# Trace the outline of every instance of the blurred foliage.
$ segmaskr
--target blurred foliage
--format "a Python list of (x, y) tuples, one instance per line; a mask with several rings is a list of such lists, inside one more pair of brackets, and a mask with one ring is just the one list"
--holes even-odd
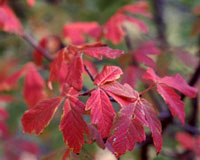
[[(50, 34), (55, 34), (62, 38), (62, 29), (64, 24), (67, 23), (81, 21), (96, 21), (103, 25), (116, 11), (116, 10), (125, 5), (134, 2), (133, 0), (36, 0), (36, 4), (33, 8), (29, 8), (24, 0), (16, 0), (11, 1), (11, 5), (22, 22), (26, 32), (31, 33), (34, 38), (38, 40), (45, 35)], [(164, 19), (166, 24), (166, 33), (167, 39), (171, 46), (178, 47), (183, 47), (189, 51), (193, 56), (197, 51), (197, 37), (191, 38), (190, 34), (192, 26), (196, 18), (191, 11), (194, 6), (200, 3), (199, 0), (166, 0), (164, 15)], [(38, 137), (22, 134), (22, 129), (20, 121), (22, 115), (27, 108), (25, 104), (22, 100), (22, 84), (13, 94), (17, 100), (7, 106), (10, 116), (8, 123), (10, 131), (15, 135), (36, 141), (42, 150), (42, 154), (50, 153), (61, 148), (62, 153), (63, 141), (62, 134), (58, 128), (62, 111), (60, 109), (55, 117), (47, 128), (45, 129), (43, 134)], [(25, 64), (27, 61), (32, 60), (32, 53), (33, 49), (29, 44), (19, 37), (15, 35), (10, 35), (0, 31), (0, 58), (17, 57), (20, 61), (21, 65)], [(192, 68), (186, 65), (169, 51), (160, 56), (157, 63), (158, 67), (162, 65), (169, 66), (170, 74), (179, 72), (187, 78), (190, 73), (192, 73)], [(89, 160), (91, 158), (83, 158), (92, 156), (90, 154), (98, 151), (97, 144), (92, 145), (84, 145), (83, 149), (83, 153), (80, 154), (83, 160), (85, 159)], [(176, 143), (173, 136), (164, 135), (163, 139), (164, 141), (163, 147), (173, 151), (171, 148), (176, 148)], [(121, 160), (138, 159), (139, 159), (139, 150), (135, 148), (133, 152), (129, 152), (121, 158)], [(150, 33), (146, 39), (151, 39), (152, 37), (156, 37), (155, 23), (149, 20), (145, 20), (151, 30)], [(103, 65), (107, 64), (114, 65), (119, 62), (111, 60), (107, 59), (101, 62), (95, 60), (98, 70), (102, 69)], [(111, 47), (125, 50), (128, 51), (124, 41), (119, 45), (115, 46), (109, 42), (108, 43)], [(152, 156), (152, 159), (159, 160), (172, 160), (161, 153), (158, 157)], [(84, 75), (86, 87), (93, 88), (88, 76)], [(169, 132), (174, 130), (177, 128), (170, 127)], [(48, 76), (46, 72), (43, 76), (47, 79)], [(154, 147), (152, 152), (155, 153)], [(153, 1), (149, 1), (151, 5)], [(54, 159), (58, 160), (58, 156)], [(134, 38), (134, 35), (129, 35)], [(165, 75), (162, 72), (161, 75)]]

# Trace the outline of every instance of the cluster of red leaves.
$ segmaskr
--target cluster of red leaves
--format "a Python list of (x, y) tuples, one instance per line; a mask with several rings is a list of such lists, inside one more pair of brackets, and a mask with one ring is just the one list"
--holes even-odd
[(52, 88), (51, 83), (51, 81), (57, 81), (62, 85), (63, 83), (67, 83), (68, 85), (73, 87), (79, 91), (83, 88), (82, 87), (83, 83), (82, 74), (84, 70), (84, 64), (82, 58), (82, 54), (85, 54), (91, 57), (97, 58), (97, 59), (101, 60), (103, 56), (109, 58), (113, 59), (118, 57), (123, 54), (123, 51), (118, 50), (109, 48), (106, 44), (96, 43), (92, 43), (94, 44), (90, 44), (79, 46), (77, 46), (71, 45), (65, 48), (58, 52), (58, 55), (51, 65), (50, 70), (49, 87)]
[[(40, 134), (42, 131), (49, 123), (62, 101), (65, 101), (63, 109), (63, 115), (60, 124), (60, 129), (63, 133), (64, 140), (75, 153), (79, 153), (84, 142), (83, 134), (91, 134), (87, 124), (82, 117), (83, 114), (90, 114), (92, 124), (96, 125), (101, 138), (108, 138), (108, 141), (111, 145), (117, 157), (123, 154), (128, 150), (132, 150), (136, 142), (141, 142), (145, 140), (144, 126), (150, 128), (156, 149), (159, 154), (162, 146), (161, 128), (161, 124), (157, 116), (156, 110), (154, 108), (148, 101), (140, 97), (140, 94), (134, 90), (127, 84), (122, 85), (116, 81), (123, 73), (119, 67), (113, 66), (104, 66), (102, 72), (96, 75), (94, 79), (94, 83), (97, 87), (89, 92), (91, 95), (88, 99), (86, 105), (79, 101), (79, 92), (82, 88), (83, 84), (82, 74), (84, 70), (84, 66), (82, 58), (82, 54), (84, 54), (100, 59), (104, 56), (110, 58), (114, 58), (119, 56), (124, 52), (111, 49), (105, 45), (98, 43), (94, 44), (88, 44), (80, 46), (75, 46), (71, 45), (58, 52), (58, 56), (52, 63), (50, 73), (49, 83), (56, 80), (59, 81), (62, 91), (61, 95), (59, 97), (42, 100), (32, 108), (25, 112), (22, 118), (22, 123), (24, 128), (24, 132)], [(196, 89), (187, 85), (183, 78), (177, 75), (170, 77), (159, 78), (152, 69), (149, 68), (143, 77), (154, 82), (154, 84), (150, 87), (157, 86), (159, 92), (163, 97), (166, 103), (168, 104), (173, 115), (178, 115), (178, 117), (184, 124), (184, 105), (179, 96), (169, 87), (172, 87), (182, 92), (188, 96), (194, 97), (196, 93)], [(110, 100), (111, 96), (122, 108), (117, 116)], [(96, 135), (93, 133), (95, 140)]]
[(184, 108), (184, 104), (182, 100), (181, 102), (181, 97), (171, 88), (173, 88), (181, 92), (189, 97), (193, 98), (196, 96), (197, 90), (198, 89), (189, 86), (179, 74), (177, 74), (171, 77), (166, 76), (162, 78), (158, 77), (152, 68), (148, 68), (146, 73), (143, 76), (143, 78), (154, 82), (152, 85), (154, 85), (157, 87), (157, 91), (163, 98), (166, 104), (168, 104), (171, 112), (173, 116), (176, 116), (176, 114), (181, 121), (183, 125), (184, 124), (185, 116)]
[(131, 22), (132, 23), (136, 25), (139, 29), (145, 33), (149, 32), (148, 31), (148, 27), (140, 20), (129, 15), (126, 15), (126, 12), (133, 13), (131, 14), (146, 16), (144, 17), (151, 18), (152, 16), (150, 12), (149, 13), (149, 8), (148, 4), (144, 1), (140, 1), (133, 4), (125, 6), (121, 8), (101, 27), (98, 23), (94, 22), (78, 22), (69, 24), (65, 24), (64, 28), (63, 29), (63, 33), (64, 37), (68, 38), (72, 44), (74, 44), (79, 45), (84, 43), (85, 41), (84, 34), (90, 36), (96, 40), (100, 40), (103, 36), (108, 40), (110, 40), (113, 44), (117, 44), (121, 42), (125, 33), (123, 29), (123, 25), (125, 21)]
[[(22, 118), (22, 124), (25, 132), (30, 134), (35, 132), (38, 136), (49, 123), (53, 117), (60, 104), (64, 101), (63, 112), (59, 128), (63, 133), (64, 140), (73, 151), (75, 153), (79, 153), (84, 143), (84, 133), (97, 140), (102, 148), (104, 148), (103, 139), (107, 137), (110, 148), (115, 154), (118, 157), (123, 154), (128, 150), (132, 150), (136, 142), (141, 142), (146, 139), (145, 134), (144, 127), (148, 127), (152, 133), (153, 141), (158, 154), (162, 147), (161, 124), (157, 116), (156, 109), (145, 99), (141, 97), (144, 93), (140, 94), (128, 84), (121, 84), (116, 81), (123, 73), (119, 67), (115, 66), (104, 66), (103, 70), (98, 74), (93, 70), (96, 75), (94, 79), (91, 74), (90, 76), (96, 86), (97, 87), (88, 92), (90, 96), (85, 104), (79, 100), (80, 92), (83, 86), (83, 82), (82, 73), (89, 70), (92, 64), (82, 59), (83, 54), (100, 60), (104, 57), (114, 59), (122, 55), (123, 51), (109, 48), (106, 44), (98, 43), (79, 45), (85, 42), (84, 33), (98, 41), (102, 36), (116, 44), (120, 43), (125, 33), (123, 29), (123, 24), (126, 20), (135, 24), (145, 33), (149, 32), (147, 26), (141, 21), (129, 15), (126, 15), (127, 12), (151, 18), (148, 4), (142, 1), (122, 7), (101, 27), (96, 22), (68, 24), (64, 26), (64, 36), (68, 37), (73, 44), (78, 44), (78, 46), (70, 45), (57, 52), (57, 56), (50, 66), (50, 74), (48, 84), (49, 88), (53, 90), (52, 82), (58, 81), (62, 92), (58, 97), (51, 98), (47, 98), (44, 91), (45, 83), (38, 72), (38, 68), (34, 64), (30, 63), (26, 64), (23, 68), (9, 77), (3, 79), (0, 88), (9, 89), (13, 87), (21, 76), (25, 73), (24, 87), (23, 96), (30, 109), (25, 112)], [(161, 78), (156, 75), (153, 69), (148, 68), (143, 77), (144, 79), (154, 81), (150, 88), (156, 86), (158, 92), (169, 106), (173, 116), (177, 115), (184, 125), (185, 116), (184, 105), (179, 96), (172, 88), (177, 90), (190, 97), (195, 97), (197, 90), (189, 86), (180, 75), (176, 74), (175, 76)], [(13, 12), (4, 1), (0, 6), (0, 28), (4, 31), (21, 35), (23, 34), (23, 28)], [(133, 51), (134, 57), (138, 62), (142, 62), (154, 68), (155, 64), (147, 55), (151, 54), (159, 55), (159, 51), (152, 42), (147, 42)], [(36, 63), (40, 65), (42, 62), (42, 54), (36, 51), (34, 54)], [(122, 107), (117, 115), (111, 102), (112, 99)], [(82, 114), (90, 114), (92, 124), (88, 126), (83, 117)], [(43, 38), (40, 43), (43, 48), (47, 48), (47, 38)], [(28, 0), (30, 6), (34, 5), (34, 0)], [(69, 156), (69, 149), (65, 154)]]
[(155, 63), (149, 55), (155, 55), (155, 56), (160, 54), (161, 52), (161, 50), (156, 46), (155, 42), (151, 41), (146, 41), (148, 42), (143, 43), (136, 48), (136, 49), (129, 51), (129, 55), (128, 53), (127, 56), (130, 57), (131, 61), (129, 66), (125, 69), (122, 82), (125, 83), (127, 83), (135, 88), (137, 84), (137, 80), (142, 81), (142, 79), (141, 78), (145, 71), (143, 68), (141, 68), (139, 64), (143, 63), (144, 64), (147, 66), (154, 68), (156, 68), (156, 64)]
[(10, 72), (13, 72), (13, 66), (14, 68), (17, 64), (18, 63), (12, 60), (8, 60), (10, 61), (5, 61), (5, 63), (1, 64), (2, 70), (0, 70), (0, 83), (1, 81), (0, 87), (0, 91), (8, 91), (14, 89), (17, 85), (17, 83), (22, 76), (25, 75), (24, 82), (24, 86), (23, 93), (24, 99), (28, 106), (28, 107), (32, 107), (38, 102), (46, 97), (45, 90), (44, 92), (45, 84), (45, 83), (43, 79), (38, 72), (38, 69), (36, 65), (30, 62), (25, 65), (20, 69), (12, 73)]
[(181, 132), (176, 134), (176, 139), (183, 148), (191, 151), (195, 153), (196, 156), (200, 157), (200, 136), (194, 137), (193, 136), (189, 134), (184, 132)]
[[(5, 121), (5, 120), (9, 118), (9, 114), (4, 106), (6, 104), (13, 102), (14, 98), (12, 96), (4, 94), (0, 94), (0, 103), (1, 101), (0, 110), (0, 135), (1, 145), (4, 152), (3, 153), (2, 157), (5, 159), (11, 160), (16, 159), (21, 159), (29, 157), (37, 158), (39, 156), (40, 152), (38, 146), (34, 143), (30, 141), (24, 140), (20, 138), (17, 138), (10, 133), (7, 125)], [(23, 71), (18, 71), (12, 75), (10, 77), (8, 74), (12, 68), (16, 65), (16, 61), (12, 60), (8, 60), (10, 61), (5, 61), (5, 64), (1, 64), (2, 70), (0, 70), (0, 80), (2, 85), (1, 86), (0, 91), (10, 90), (14, 88), (16, 85), (17, 81), (22, 74)]]

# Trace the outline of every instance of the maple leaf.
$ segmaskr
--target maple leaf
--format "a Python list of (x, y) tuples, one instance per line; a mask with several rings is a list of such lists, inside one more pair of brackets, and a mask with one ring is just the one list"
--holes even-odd
[(133, 55), (134, 56), (132, 57), (136, 59), (138, 63), (142, 63), (141, 62), (147, 65), (147, 66), (154, 67), (156, 66), (155, 62), (149, 57), (146, 55), (156, 55), (160, 54), (160, 49), (156, 47), (155, 43), (153, 42), (145, 42), (147, 43), (143, 44), (136, 49), (135, 51), (131, 51)]
[(22, 76), (25, 72), (25, 67), (22, 67), (22, 68), (15, 72), (11, 75), (7, 77), (5, 77), (5, 79), (1, 82), (0, 86), (0, 90), (3, 91), (3, 90), (7, 90), (7, 91), (12, 89), (16, 87), (18, 81)]
[(176, 134), (176, 139), (182, 147), (188, 150), (193, 151), (199, 158), (200, 156), (200, 148), (199, 150), (200, 142), (200, 136), (198, 135), (197, 137), (193, 137), (193, 136), (187, 133), (183, 132), (180, 132)]
[(98, 43), (94, 43), (90, 44), (87, 44), (79, 47), (81, 51), (85, 53), (87, 55), (98, 59), (101, 60), (103, 56), (107, 58), (114, 59), (120, 56), (124, 53), (122, 50), (113, 49), (109, 48), (106, 44)]
[(113, 120), (115, 116), (115, 112), (113, 108), (109, 98), (106, 94), (104, 90), (101, 89), (101, 85), (102, 86), (107, 83), (114, 81), (119, 78), (122, 73), (123, 73), (121, 69), (119, 67), (113, 66), (104, 66), (104, 67), (101, 73), (96, 75), (94, 82), (94, 84), (99, 86), (99, 87), (91, 92), (91, 95), (88, 100), (86, 104), (86, 110), (92, 109), (91, 110), (92, 122), (93, 124), (97, 124), (98, 128), (99, 131), (102, 137), (104, 138), (109, 136), (109, 133), (112, 126)]
[(122, 71), (119, 67), (115, 66), (109, 66), (105, 65), (102, 71), (102, 72), (95, 77), (94, 84), (99, 85), (97, 86), (102, 85), (104, 85), (106, 83), (111, 82), (121, 77), (119, 76), (124, 73)]
[(123, 37), (125, 34), (125, 33), (122, 28), (124, 22), (127, 21), (137, 25), (141, 31), (142, 30), (145, 33), (149, 32), (148, 31), (148, 29), (146, 25), (141, 21), (133, 17), (125, 15), (121, 13), (116, 13), (116, 14), (112, 16), (104, 26), (105, 34), (105, 38), (109, 40), (114, 44), (117, 44), (121, 42)]
[(26, 68), (26, 75), (24, 80), (24, 84), (23, 95), (26, 102), (29, 108), (30, 107), (34, 107), (38, 102), (46, 97), (44, 90), (45, 84), (45, 83), (43, 79), (37, 71), (36, 66), (32, 64), (28, 64)]
[(66, 85), (64, 85), (63, 89), (62, 96), (66, 96), (67, 98), (64, 105), (63, 114), (60, 124), (59, 129), (63, 132), (64, 142), (67, 142), (69, 147), (72, 148), (74, 153), (79, 153), (83, 144), (84, 144), (84, 138), (83, 134), (89, 134), (89, 130), (87, 125), (82, 116), (85, 112), (85, 105), (77, 98), (78, 94), (78, 92), (73, 88)]
[(189, 86), (179, 74), (177, 74), (171, 77), (166, 76), (162, 78), (158, 77), (152, 68), (148, 68), (146, 72), (143, 76), (144, 79), (150, 80), (154, 82), (157, 87), (157, 89), (158, 93), (162, 96), (166, 103), (169, 104), (170, 111), (171, 111), (173, 116), (176, 116), (177, 114), (178, 118), (182, 121), (182, 124), (184, 124), (185, 115), (184, 108), (184, 104), (181, 100), (180, 96), (172, 89), (170, 88), (173, 88), (192, 98), (196, 96), (197, 90), (196, 88), (192, 87)]
[(64, 26), (63, 31), (64, 37), (69, 38), (71, 43), (76, 45), (80, 45), (84, 43), (85, 42), (85, 38), (84, 36), (85, 34), (90, 36), (96, 40), (100, 37), (101, 33), (101, 28), (97, 22), (74, 22), (76, 23), (66, 24)]
[[(149, 127), (152, 133), (154, 144), (156, 148), (157, 153), (159, 153), (161, 149), (162, 145), (161, 128), (161, 124), (154, 109), (152, 105), (144, 99), (140, 97), (138, 92), (134, 90), (127, 84), (122, 85), (117, 82), (113, 82), (113, 83), (103, 86), (103, 89), (120, 104), (123, 108), (120, 110), (119, 115), (113, 128), (114, 132), (114, 133), (109, 139), (117, 156), (118, 157), (126, 152), (127, 149), (132, 150), (136, 142), (141, 142), (145, 140), (143, 126)], [(120, 92), (123, 90), (125, 92)]]
[(54, 81), (58, 81), (61, 86), (64, 82), (67, 75), (68, 66), (66, 62), (65, 63), (66, 57), (66, 55), (67, 49), (65, 48), (57, 52), (57, 56), (53, 62), (51, 63), (50, 68), (50, 73), (48, 82), (48, 86), (51, 90), (52, 89), (52, 85), (51, 82)]
[(125, 84), (123, 85), (115, 81), (116, 82), (113, 82), (109, 84), (102, 86), (102, 87), (106, 92), (107, 93), (119, 103), (122, 107), (126, 106), (132, 102), (136, 101), (137, 100), (139, 96), (138, 92), (134, 91), (128, 84)]
[(86, 106), (86, 110), (90, 110), (91, 108), (91, 116), (92, 122), (93, 124), (97, 124), (98, 129), (103, 139), (109, 136), (109, 133), (112, 126), (113, 121), (115, 116), (115, 112), (113, 108), (109, 98), (106, 93), (102, 88), (104, 84), (114, 81), (119, 78), (122, 73), (123, 73), (121, 69), (119, 67), (113, 66), (104, 66), (103, 71), (102, 69), (101, 73), (97, 74), (94, 80), (94, 84), (98, 86), (97, 89), (93, 90), (91, 93), (91, 95), (87, 101)]
[(83, 144), (84, 144), (84, 138), (83, 134), (89, 134), (89, 130), (87, 125), (81, 115), (85, 113), (85, 106), (82, 102), (78, 100), (78, 91), (73, 88), (66, 85), (63, 85), (63, 90), (60, 97), (57, 97), (43, 100), (36, 104), (36, 106), (30, 109), (25, 112), (22, 118), (22, 123), (24, 130), (25, 133), (30, 133), (35, 132), (37, 136), (41, 133), (44, 128), (48, 125), (56, 111), (63, 98), (65, 97), (66, 99), (63, 109), (63, 115), (60, 124), (59, 129), (63, 132), (64, 142), (68, 143), (68, 146), (72, 149), (74, 153), (79, 153)]
[(140, 142), (144, 141), (146, 137), (145, 134), (143, 126), (137, 119), (133, 118), (133, 117), (135, 106), (133, 103), (130, 104), (120, 110), (119, 115), (113, 127), (114, 129), (114, 133), (109, 139), (109, 140), (111, 143), (114, 150), (115, 155), (118, 157), (126, 152), (127, 149), (131, 151), (134, 147), (136, 142)]
[(31, 135), (34, 131), (36, 135), (39, 135), (47, 125), (48, 125), (56, 111), (58, 107), (61, 102), (62, 98), (60, 97), (55, 97), (57, 98), (52, 98), (43, 100), (38, 103), (37, 103), (35, 107), (31, 108), (25, 112), (21, 120), (23, 127), (25, 133), (30, 133)]
[(16, 16), (10, 7), (6, 4), (2, 4), (1, 6), (0, 4), (0, 29), (6, 32), (13, 33), (20, 35), (24, 34), (23, 33), (23, 28), (21, 24)]
[(103, 139), (109, 136), (109, 133), (112, 126), (113, 121), (115, 116), (115, 112), (113, 108), (109, 98), (104, 91), (103, 91), (99, 88), (93, 91), (92, 91), (91, 95), (88, 100), (86, 104), (86, 110), (92, 109), (91, 110), (91, 116), (92, 122), (93, 124), (97, 124), (98, 128), (99, 131)]
[(62, 132), (63, 132), (64, 142), (67, 142), (69, 147), (72, 148), (74, 153), (79, 153), (83, 144), (84, 144), (84, 138), (83, 134), (89, 134), (88, 126), (87, 125), (83, 119), (81, 114), (82, 113), (77, 111), (80, 110), (81, 106), (84, 110), (85, 105), (77, 99), (71, 97), (67, 99), (64, 105), (64, 110), (61, 122), (59, 127)]
[(150, 8), (149, 7), (148, 3), (144, 1), (137, 1), (139, 2), (135, 2), (134, 4), (129, 4), (119, 9), (120, 12), (129, 12), (135, 14), (139, 14), (143, 16), (145, 16), (151, 18), (152, 18), (152, 15), (149, 11)]
[(137, 25), (139, 29), (145, 33), (149, 32), (147, 27), (143, 22), (136, 18), (126, 15), (125, 16), (125, 12), (130, 12), (135, 14), (139, 14), (144, 16), (151, 17), (151, 15), (148, 11), (148, 4), (145, 2), (137, 2), (133, 4), (125, 6), (119, 9), (106, 23), (103, 27), (104, 32), (105, 36), (106, 39), (110, 40), (113, 44), (117, 44), (121, 42), (124, 35), (126, 34), (122, 28), (125, 21), (127, 21)]
[[(137, 107), (142, 110), (145, 116), (141, 122), (143, 122), (144, 125), (147, 124), (149, 125), (145, 125), (151, 130), (153, 139), (154, 145), (156, 149), (156, 152), (159, 153), (161, 151), (162, 147), (162, 138), (161, 131), (162, 133), (161, 123), (159, 119), (157, 118), (157, 114), (155, 110), (151, 104), (146, 100), (145, 99), (141, 99), (141, 100), (138, 104), (137, 102)], [(144, 119), (146, 119), (146, 123), (145, 124)], [(142, 117), (137, 117), (140, 118)], [(140, 113), (139, 115), (141, 115)]]
[(75, 56), (68, 68), (68, 72), (66, 77), (65, 82), (71, 86), (73, 86), (75, 89), (80, 90), (82, 89), (83, 81), (82, 74), (84, 70), (83, 65), (82, 57), (80, 56)]

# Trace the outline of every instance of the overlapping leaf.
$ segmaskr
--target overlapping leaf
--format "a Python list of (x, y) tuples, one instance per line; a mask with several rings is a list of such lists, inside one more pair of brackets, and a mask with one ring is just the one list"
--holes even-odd
[(155, 43), (153, 42), (148, 42), (144, 44), (139, 47), (134, 51), (133, 51), (132, 55), (133, 53), (133, 58), (135, 58), (136, 59), (138, 63), (142, 63), (141, 62), (151, 67), (155, 67), (155, 62), (149, 57), (147, 56), (150, 55), (156, 55), (160, 54), (160, 49), (156, 47)]
[(172, 112), (173, 116), (177, 115), (178, 117), (182, 122), (183, 125), (184, 123), (185, 115), (184, 108), (184, 104), (181, 100), (179, 95), (172, 89), (170, 88), (173, 88), (177, 90), (190, 97), (195, 97), (196, 95), (197, 89), (193, 87), (190, 87), (179, 74), (175, 74), (177, 75), (171, 77), (167, 77), (161, 78), (157, 76), (153, 69), (149, 68), (148, 68), (146, 73), (143, 76), (144, 79), (150, 80), (154, 82), (156, 84), (158, 93), (162, 96), (166, 103), (169, 104), (170, 111)]
[(82, 74), (84, 70), (84, 66), (82, 58), (82, 54), (84, 53), (90, 56), (95, 58), (102, 59), (102, 55), (108, 58), (113, 58), (119, 57), (122, 53), (123, 55), (123, 51), (109, 48), (107, 45), (99, 43), (94, 43), (92, 44), (88, 44), (80, 46), (75, 46), (71, 45), (71, 46), (65, 48), (58, 52), (58, 55), (56, 59), (52, 62), (50, 71), (49, 86), (51, 89), (51, 81), (59, 81), (60, 84), (66, 83), (70, 86), (73, 87), (78, 90), (81, 90), (83, 81), (82, 78)]
[(103, 139), (109, 136), (109, 133), (112, 126), (113, 121), (115, 116), (115, 112), (113, 108), (109, 98), (104, 91), (103, 91), (99, 88), (93, 91), (92, 91), (91, 95), (87, 102), (86, 106), (86, 110), (92, 109), (91, 110), (91, 116), (92, 122), (93, 124), (97, 124), (98, 128), (99, 131)]
[(89, 132), (88, 127), (86, 123), (83, 119), (80, 110), (84, 110), (84, 106), (86, 106), (76, 98), (72, 98), (72, 97), (67, 99), (64, 105), (64, 109), (62, 119), (59, 127), (62, 132), (63, 132), (64, 142), (67, 142), (68, 146), (73, 149), (74, 154), (75, 153), (79, 153), (84, 143), (84, 138), (83, 134), (89, 134)]
[(78, 45), (82, 45), (85, 41), (85, 34), (90, 36), (96, 40), (98, 39), (101, 33), (101, 28), (98, 23), (94, 22), (74, 22), (76, 23), (67, 24), (66, 23), (63, 29), (63, 31), (64, 37), (69, 38), (69, 39), (72, 44)]
[(119, 116), (117, 119), (115, 124), (114, 125), (114, 133), (109, 139), (109, 140), (111, 143), (115, 153), (117, 157), (118, 157), (126, 152), (126, 150), (130, 150), (131, 151), (135, 145), (136, 142), (141, 142), (145, 140), (145, 134), (143, 126), (137, 119), (133, 118), (134, 116), (133, 117), (135, 107), (136, 106), (132, 103), (121, 109), (120, 113), (119, 111)]
[(119, 9), (107, 22), (103, 27), (105, 32), (105, 38), (111, 41), (113, 42), (111, 43), (117, 44), (121, 42), (123, 37), (125, 34), (125, 33), (122, 28), (124, 21), (127, 21), (132, 23), (138, 26), (139, 29), (145, 33), (149, 32), (147, 27), (143, 22), (136, 18), (126, 15), (125, 16), (125, 12), (131, 12), (135, 14), (139, 14), (144, 16), (151, 17), (151, 15), (148, 11), (149, 8), (147, 3), (145, 2), (137, 2), (133, 4), (125, 6)]
[(117, 82), (112, 82), (114, 83), (111, 83), (107, 85), (102, 86), (103, 89), (123, 107), (126, 106), (131, 103), (137, 100), (139, 96), (138, 92), (134, 91), (128, 84), (121, 85), (121, 84)]
[(68, 68), (68, 72), (65, 80), (66, 83), (78, 90), (81, 90), (82, 89), (83, 81), (82, 74), (84, 69), (82, 58), (81, 56), (75, 56)]
[(23, 28), (21, 24), (15, 14), (10, 7), (6, 4), (1, 4), (0, 7), (0, 29), (6, 32), (22, 35), (23, 33)]
[(103, 70), (102, 70), (101, 74), (99, 74), (95, 77), (94, 84), (99, 85), (97, 86), (104, 85), (106, 83), (111, 82), (121, 77), (119, 76), (124, 73), (122, 71), (119, 67), (113, 66), (104, 66)]
[(104, 66), (104, 67), (101, 73), (97, 74), (94, 80), (94, 84), (98, 85), (97, 89), (93, 90), (86, 104), (86, 110), (92, 109), (91, 110), (92, 123), (95, 124), (97, 124), (98, 128), (99, 131), (102, 137), (105, 138), (109, 136), (110, 130), (112, 126), (115, 115), (115, 112), (113, 108), (109, 98), (105, 91), (100, 87), (103, 87), (104, 84), (114, 81), (119, 78), (122, 73), (122, 71), (119, 67), (113, 66)]
[(200, 142), (200, 138), (199, 134), (197, 137), (195, 137), (187, 133), (181, 132), (176, 134), (176, 139), (182, 147), (188, 150), (193, 151), (199, 158), (200, 156), (200, 147), (199, 149)]
[[(141, 142), (145, 140), (145, 135), (144, 131), (143, 126), (149, 127), (152, 133), (154, 144), (156, 148), (157, 153), (159, 153), (162, 147), (161, 126), (161, 124), (154, 109), (152, 105), (144, 99), (139, 97), (139, 93), (137, 93), (133, 90), (131, 95), (133, 96), (132, 101), (130, 101), (128, 105), (124, 106), (123, 107), (120, 111), (119, 113), (119, 117), (116, 119), (115, 124), (113, 128), (114, 132), (112, 136), (109, 139), (115, 152), (118, 157), (126, 152), (126, 150), (132, 150), (136, 142)], [(112, 90), (113, 94), (117, 96), (117, 92), (113, 89)], [(120, 101), (116, 97), (116, 101)], [(126, 96), (125, 94), (122, 96)]]
[(142, 15), (150, 18), (152, 17), (152, 15), (149, 11), (149, 7), (148, 3), (147, 3), (144, 1), (140, 1), (136, 2), (132, 4), (127, 5), (123, 7), (120, 9), (119, 10), (119, 11), (124, 12), (130, 12), (130, 13)]
[(37, 71), (35, 66), (31, 64), (32, 65), (28, 65), (26, 72), (24, 83), (23, 95), (26, 102), (28, 106), (29, 107), (33, 107), (41, 100), (45, 98), (45, 93), (44, 91), (45, 83), (43, 79)]
[(124, 53), (122, 50), (113, 49), (109, 48), (106, 44), (98, 43), (94, 43), (92, 44), (84, 45), (80, 47), (80, 50), (86, 54), (87, 55), (101, 60), (103, 56), (107, 58), (114, 59), (120, 56)]
[(39, 102), (36, 106), (26, 111), (23, 116), (21, 122), (22, 120), (22, 123), (24, 130), (25, 133), (30, 133), (31, 135), (34, 131), (36, 135), (39, 135), (47, 125), (48, 125), (56, 111), (58, 107), (61, 102), (62, 98), (61, 97), (57, 97), (55, 98), (47, 99)]
[(22, 118), (22, 123), (24, 130), (25, 133), (31, 133), (35, 132), (37, 136), (41, 133), (44, 128), (48, 125), (56, 111), (64, 96), (66, 99), (63, 110), (63, 114), (59, 128), (63, 133), (64, 140), (73, 151), (75, 153), (79, 153), (83, 144), (84, 144), (84, 138), (83, 134), (89, 134), (89, 130), (87, 125), (83, 119), (81, 115), (85, 113), (85, 105), (81, 102), (79, 101), (77, 97), (78, 95), (78, 91), (73, 88), (66, 85), (63, 85), (63, 90), (61, 94), (61, 97), (57, 97), (40, 101), (36, 106), (30, 109), (25, 112)]

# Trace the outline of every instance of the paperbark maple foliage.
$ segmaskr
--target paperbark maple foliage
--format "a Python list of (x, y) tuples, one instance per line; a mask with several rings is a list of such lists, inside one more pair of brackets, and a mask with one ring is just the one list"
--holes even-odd
[[(5, 77), (0, 85), (0, 89), (13, 89), (19, 78), (25, 74), (23, 94), (26, 103), (29, 108), (24, 114), (21, 120), (23, 127), (23, 131), (26, 133), (39, 135), (50, 122), (61, 104), (63, 104), (63, 111), (59, 128), (63, 135), (64, 141), (69, 148), (63, 158), (67, 158), (71, 149), (75, 153), (80, 153), (84, 140), (84, 135), (93, 136), (90, 139), (96, 140), (101, 148), (105, 148), (103, 141), (110, 144), (109, 148), (118, 158), (128, 150), (132, 150), (137, 142), (141, 143), (146, 140), (144, 127), (148, 127), (152, 133), (153, 141), (157, 154), (162, 150), (162, 129), (161, 122), (157, 115), (157, 108), (142, 96), (151, 89), (156, 87), (157, 91), (168, 105), (173, 116), (177, 116), (184, 125), (185, 119), (184, 103), (181, 98), (173, 89), (178, 91), (189, 97), (194, 98), (197, 92), (196, 88), (189, 86), (179, 74), (172, 76), (159, 77), (152, 68), (146, 68), (143, 77), (145, 80), (149, 80), (153, 82), (147, 89), (139, 93), (128, 84), (117, 81), (123, 74), (122, 70), (119, 66), (105, 65), (100, 73), (96, 73), (95, 65), (83, 58), (86, 56), (100, 60), (104, 58), (115, 59), (124, 54), (124, 51), (110, 48), (107, 44), (99, 42), (105, 38), (115, 44), (120, 43), (126, 34), (123, 25), (125, 21), (133, 23), (144, 33), (148, 33), (148, 27), (140, 20), (130, 15), (131, 14), (144, 16), (148, 18), (152, 18), (149, 8), (148, 3), (144, 1), (140, 1), (133, 4), (125, 6), (119, 9), (106, 23), (101, 26), (96, 22), (79, 22), (65, 25), (63, 29), (64, 36), (70, 40), (71, 44), (61, 49), (56, 53), (51, 56), (38, 49), (34, 53), (34, 59), (36, 64), (29, 62), (21, 69), (9, 77)], [(6, 32), (13, 33), (23, 37), (26, 37), (21, 24), (6, 1), (0, 5), (0, 29)], [(157, 55), (161, 54), (161, 50), (157, 48), (154, 42), (147, 42), (136, 49), (130, 52), (137, 62), (142, 62), (146, 65), (156, 68), (154, 61), (146, 55), (150, 54)], [(47, 84), (38, 71), (41, 69), (43, 57), (51, 61), (48, 81)], [(84, 92), (83, 89), (84, 80), (82, 74), (87, 73), (93, 82), (95, 88)], [(45, 91), (45, 83), (50, 89), (54, 91), (54, 82), (58, 82), (60, 94), (55, 97), (49, 97)], [(46, 37), (41, 40), (39, 46), (46, 50), (48, 37)], [(86, 43), (85, 34), (91, 36), (95, 41), (95, 43)], [(89, 96), (85, 104), (80, 99), (81, 96)], [(83, 115), (91, 117), (91, 124), (86, 121)], [(117, 103), (120, 107), (119, 113), (112, 103)], [(1, 131), (6, 132), (6, 128), (1, 121)], [(34, 0), (29, 0), (28, 3), (31, 7), (34, 5)], [(0, 111), (4, 120), (5, 114), (5, 110)]]

